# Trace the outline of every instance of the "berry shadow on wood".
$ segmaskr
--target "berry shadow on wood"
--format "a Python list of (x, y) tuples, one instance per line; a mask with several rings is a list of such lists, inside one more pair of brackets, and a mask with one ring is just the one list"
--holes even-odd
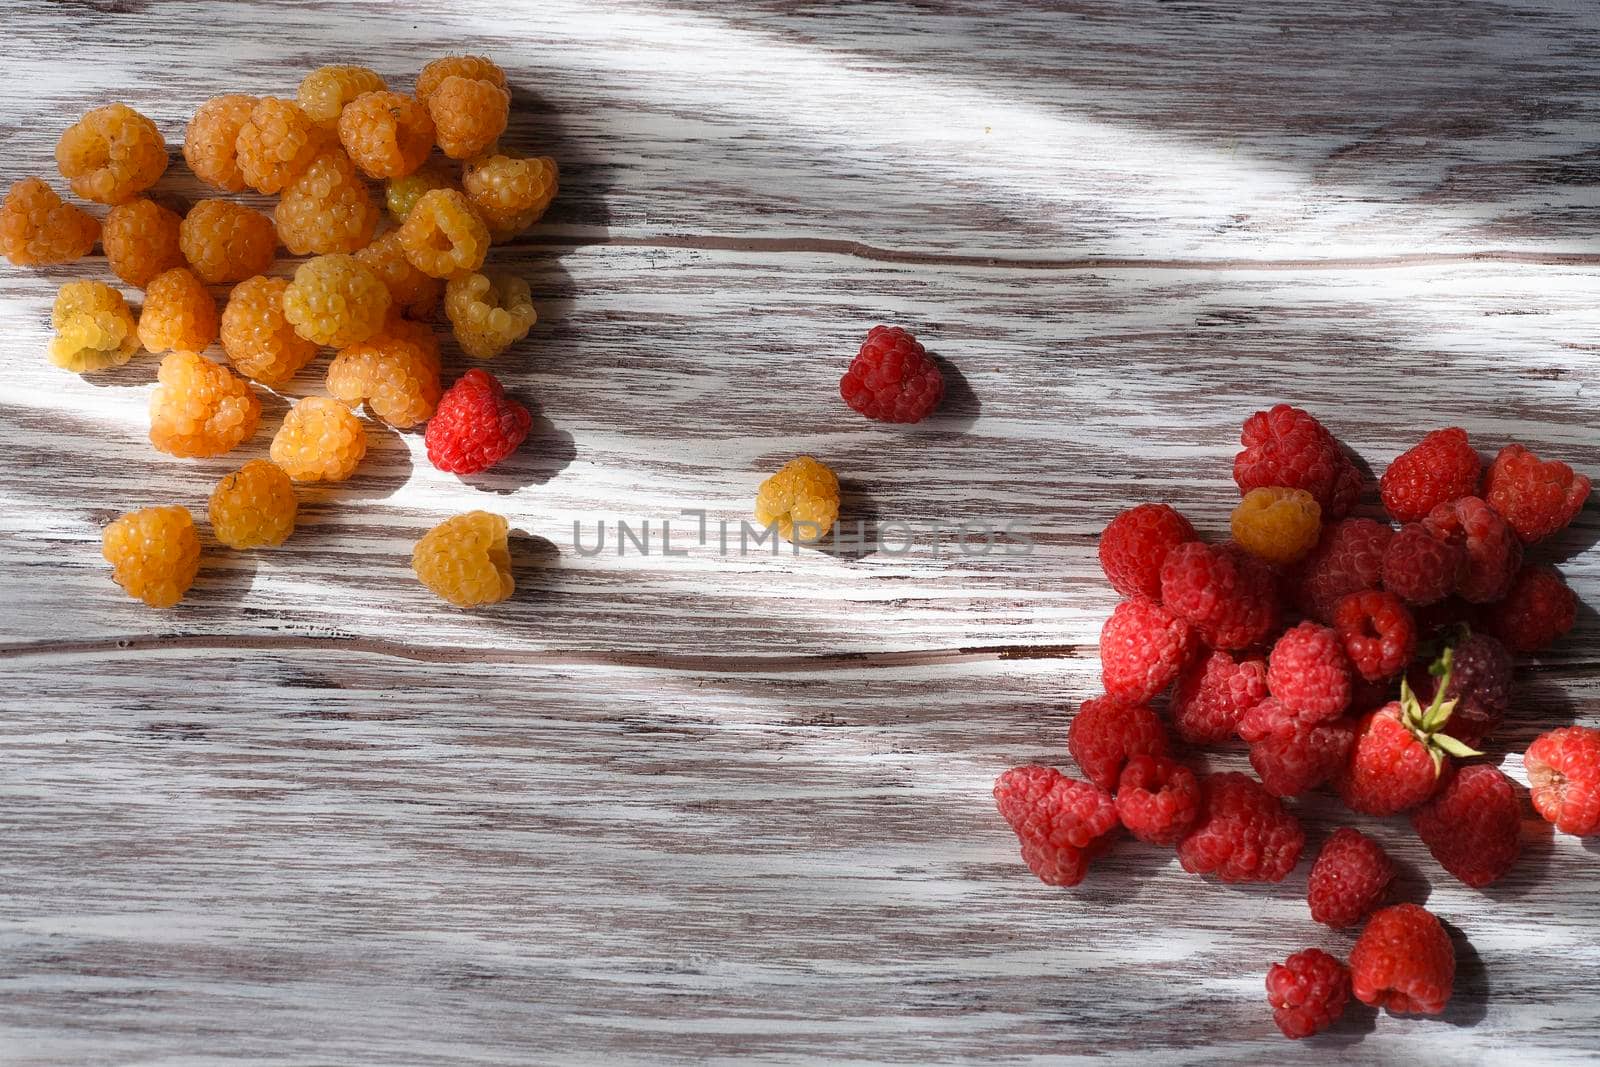
[(939, 406), (923, 424), (929, 429), (960, 433), (969, 432), (981, 415), (982, 403), (959, 366), (940, 354), (931, 351), (927, 354), (939, 369), (944, 381), (945, 389), (944, 396)]
[(1441, 924), (1450, 937), (1456, 953), (1456, 973), (1453, 993), (1440, 1020), (1458, 1027), (1475, 1026), (1486, 1017), (1491, 988), (1487, 966), (1460, 929), (1441, 919)]
[(818, 550), (834, 558), (848, 562), (859, 562), (875, 554), (882, 547), (883, 521), (881, 510), (868, 484), (858, 479), (844, 478), (840, 480), (840, 502), (839, 517), (833, 532), (816, 546)]
[[(608, 164), (582, 140), (564, 126), (562, 108), (524, 85), (538, 78), (534, 71), (506, 65), (512, 100), (508, 125), (500, 141), (502, 147), (529, 156), (551, 156), (559, 167), (559, 192), (539, 226), (517, 239), (517, 244), (538, 244), (543, 227), (578, 227), (604, 230), (611, 221), (606, 197), (612, 183), (611, 170), (616, 161)], [(552, 255), (563, 254), (558, 248)]]
[(517, 585), (511, 599), (527, 601), (544, 601), (556, 583), (561, 554), (559, 547), (547, 538), (514, 528), (509, 533), (508, 544), (512, 572)]

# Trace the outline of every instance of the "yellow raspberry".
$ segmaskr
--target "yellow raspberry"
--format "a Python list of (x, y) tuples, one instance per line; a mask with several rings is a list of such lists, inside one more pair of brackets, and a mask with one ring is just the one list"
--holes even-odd
[(482, 265), (489, 249), (490, 239), (487, 227), (463, 193), (443, 189), (429, 191), (419, 198), (399, 230), (399, 240), (408, 258), (422, 272), (436, 278), (449, 278), (477, 271)]
[(371, 269), (383, 280), (391, 295), (392, 309), (419, 320), (428, 320), (433, 316), (444, 288), (440, 280), (426, 275), (415, 267), (406, 256), (397, 231), (391, 231), (355, 253), (357, 259)]
[(77, 195), (100, 203), (115, 204), (131, 199), (155, 183), (165, 171), (168, 161), (165, 143), (153, 121), (126, 105), (114, 103), (91, 110), (60, 136), (56, 150), (58, 167)]
[(537, 318), (529, 286), (525, 280), (503, 272), (492, 272), (488, 274), (470, 274), (451, 279), (446, 285), (445, 306), (456, 340), (465, 353), (476, 359), (491, 359), (527, 335)]
[(783, 538), (799, 543), (812, 543), (824, 537), (837, 521), (840, 503), (839, 481), (831, 469), (811, 456), (803, 455), (790, 461), (759, 486), (754, 514), (763, 527), (776, 523)]
[(248, 383), (224, 366), (190, 351), (173, 351), (163, 359), (158, 374), (158, 384), (149, 402), (151, 420), (150, 441), (159, 451), (179, 457), (200, 458), (224, 454), (253, 435), (260, 421), (260, 401)]
[(237, 143), (239, 131), (248, 120), (258, 101), (257, 97), (239, 94), (232, 94), (212, 98), (199, 106), (187, 127), (183, 150), (184, 157), (195, 176), (204, 183), (221, 191), (237, 193), (248, 187), (238, 164)]
[(484, 80), (453, 75), (443, 79), (427, 98), (426, 107), (435, 127), (437, 144), (444, 154), (453, 159), (469, 159), (484, 153), (494, 146), (506, 128), (509, 115), (510, 95), (504, 88)]
[(268, 386), (279, 385), (289, 380), (316, 356), (320, 346), (299, 336), (283, 315), (283, 294), (289, 284), (286, 279), (257, 276), (234, 286), (221, 316), (220, 333), (222, 347), (239, 373)]
[(291, 480), (279, 467), (269, 461), (256, 459), (222, 478), (210, 496), (208, 512), (212, 532), (223, 545), (240, 550), (264, 547), (277, 547), (284, 543), (294, 530), (297, 510), (297, 504)]
[(1284, 565), (1299, 561), (1317, 544), (1321, 530), (1321, 509), (1315, 498), (1304, 490), (1263, 486), (1247, 493), (1232, 513), (1231, 528), (1233, 539), (1248, 552), (1271, 563)]
[(396, 224), (403, 224), (416, 203), (425, 193), (438, 189), (460, 190), (460, 185), (448, 167), (437, 160), (430, 160), (409, 176), (388, 179), (385, 184), (385, 194), (386, 206), (390, 216)]
[(237, 160), (240, 172), (248, 186), (263, 194), (277, 194), (307, 168), (328, 139), (327, 132), (319, 128), (295, 102), (272, 97), (259, 98), (236, 138)]
[(463, 180), (464, 192), (488, 225), (494, 243), (503, 243), (524, 232), (542, 217), (558, 190), (559, 172), (555, 161), (548, 157), (525, 159), (506, 151), (474, 160), (466, 165)]
[(316, 257), (302, 264), (284, 293), (284, 315), (300, 336), (318, 344), (343, 347), (365, 340), (381, 328), (388, 314), (391, 300), (387, 287), (377, 274), (350, 255), (335, 254)]
[(199, 568), (200, 544), (190, 512), (180, 505), (148, 508), (127, 513), (110, 523), (103, 532), (103, 557), (113, 566), (113, 579), (132, 596), (155, 608), (168, 608), (178, 603), (193, 583)]
[(189, 269), (178, 267), (157, 276), (149, 282), (138, 324), (139, 340), (148, 351), (155, 353), (177, 350), (200, 353), (218, 338), (219, 317), (215, 300), (202, 282)]
[(371, 192), (344, 151), (337, 145), (329, 145), (321, 151), (304, 172), (287, 187), (274, 211), (277, 235), (286, 248), (295, 255), (338, 253), (353, 253), (370, 242), (380, 217), (380, 211)]
[(338, 400), (327, 397), (312, 396), (301, 399), (288, 412), (270, 447), (270, 458), (295, 481), (343, 481), (352, 475), (367, 451), (367, 435), (360, 419)]
[(201, 279), (210, 284), (232, 283), (263, 273), (271, 267), (275, 258), (277, 238), (272, 221), (263, 214), (245, 206), (213, 199), (197, 202), (184, 218), (179, 231), (180, 247), (189, 265)]
[(503, 517), (482, 511), (473, 511), (452, 517), (427, 532), (415, 546), (412, 562), (417, 578), (436, 595), (457, 607), (479, 607), (503, 601), (512, 595), (515, 585), (511, 570), (508, 540), (508, 523)]
[(486, 57), (466, 55), (455, 55), (432, 61), (423, 67), (415, 81), (415, 97), (425, 104), (446, 78), (456, 76), (487, 81), (502, 89), (507, 88), (507, 80), (503, 69)]
[(42, 180), (28, 177), (13, 184), (0, 206), (0, 253), (17, 266), (42, 266), (71, 262), (90, 253), (100, 232), (100, 223), (91, 215), (74, 205), (66, 203)]
[(317, 69), (306, 75), (298, 89), (296, 100), (302, 110), (319, 126), (330, 131), (335, 128), (342, 112), (349, 103), (365, 93), (385, 90), (387, 86), (381, 75), (368, 67), (345, 65), (329, 65)]
[(140, 349), (136, 320), (120, 293), (105, 283), (94, 281), (76, 281), (65, 284), (59, 291), (52, 312), (52, 322), (57, 335), (48, 346), (48, 357), (54, 365), (79, 373), (98, 371), (127, 363)]
[(125, 284), (143, 289), (156, 275), (186, 264), (180, 245), (181, 215), (146, 198), (138, 198), (111, 208), (105, 219), (101, 240), (110, 267)]
[[(419, 325), (395, 321), (383, 331), (361, 343), (341, 349), (330, 363), (326, 382), (329, 393), (353, 407), (364, 402), (369, 413), (397, 428), (406, 429), (426, 421), (433, 413), (441, 394), (440, 365), (437, 348), (419, 341), (413, 329)], [(431, 330), (421, 327), (431, 337)]]
[(426, 107), (410, 97), (390, 92), (370, 92), (359, 97), (345, 108), (338, 121), (338, 134), (342, 145), (362, 172), (373, 178), (401, 177), (416, 171), (428, 157), (433, 147), (434, 125)]

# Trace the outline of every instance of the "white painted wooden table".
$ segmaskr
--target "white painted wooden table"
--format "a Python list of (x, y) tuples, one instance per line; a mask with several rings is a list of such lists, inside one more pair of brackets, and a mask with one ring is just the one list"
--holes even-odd
[[(328, 61), (368, 62), (403, 84), (428, 57), (464, 48), (494, 55), (517, 86), (512, 140), (561, 160), (563, 192), (545, 225), (500, 258), (533, 280), (542, 322), (494, 367), (545, 420), (513, 462), (470, 485), (431, 469), (414, 434), (384, 434), (352, 483), (305, 492), (298, 534), (278, 553), (213, 552), (182, 608), (157, 614), (125, 598), (98, 557), (100, 525), (129, 507), (203, 499), (241, 454), (193, 463), (156, 455), (144, 440), (153, 358), (89, 381), (51, 370), (42, 359), (53, 287), (100, 262), (0, 280), (0, 1064), (1050, 1060), (1105, 1053), (1136, 1062), (1592, 1063), (1600, 1049), (1597, 846), (1538, 833), (1505, 885), (1474, 893), (1441, 873), (1399, 820), (1375, 830), (1408, 865), (1403, 890), (1451, 923), (1463, 956), (1455, 1001), (1441, 1020), (1399, 1020), (1354, 1010), (1334, 1033), (1294, 1046), (1275, 1035), (1260, 989), (1266, 965), (1305, 945), (1349, 946), (1307, 918), (1303, 867), (1280, 887), (1227, 888), (1184, 875), (1169, 853), (1123, 844), (1075, 892), (1044, 888), (1025, 871), (987, 793), (997, 771), (1030, 759), (1064, 764), (1068, 709), (1096, 689), (1095, 635), (1112, 602), (1094, 563), (1094, 534), (1125, 503), (1166, 498), (1218, 535), (1234, 498), (1227, 465), (1244, 415), (1279, 399), (1307, 405), (1379, 467), (1426, 428), (1458, 422), (1487, 450), (1510, 436), (1600, 472), (1600, 13), (1590, 4), (1354, 0), (1317, 15), (1306, 5), (1148, 2), (825, 10), (792, 3), (11, 3), (4, 8), (7, 70), (0, 96), (5, 178), (48, 176), (59, 129), (89, 106), (120, 98), (153, 115), (175, 149), (194, 106), (221, 91), (289, 94), (304, 71)], [(763, 475), (801, 450), (821, 455), (847, 479), (846, 521), (1017, 524), (1037, 543), (1032, 554), (935, 555), (925, 533), (911, 552), (725, 557), (674, 523), (676, 556), (575, 552), (572, 524), (673, 519), (686, 507), (738, 522)], [(914, 430), (867, 424), (838, 403), (835, 381), (862, 333), (877, 321), (905, 323), (960, 372), (944, 414)], [(490, 613), (449, 612), (410, 579), (410, 544), (441, 517), (476, 506), (503, 511), (517, 530), (518, 596)], [(1548, 724), (1600, 721), (1600, 627), (1587, 609), (1576, 634), (1528, 675), (1499, 749), (1514, 754)], [(1600, 520), (1591, 506), (1559, 546), (1583, 599), (1600, 601)], [(1318, 841), (1338, 813), (1303, 804)]]

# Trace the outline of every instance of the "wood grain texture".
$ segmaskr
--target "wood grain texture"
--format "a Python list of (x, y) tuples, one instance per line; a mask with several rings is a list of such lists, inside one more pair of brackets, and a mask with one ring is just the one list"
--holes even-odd
[[(1094, 560), (1094, 535), (1127, 502), (1168, 498), (1218, 536), (1236, 496), (1226, 472), (1243, 416), (1280, 399), (1312, 407), (1378, 469), (1428, 426), (1462, 424), (1486, 450), (1510, 437), (1597, 471), (1600, 14), (1579, 4), (1356, 1), (1328, 14), (1235, 3), (980, 5), (349, 3), (28, 3), (6, 8), (12, 66), (0, 97), (7, 176), (50, 175), (58, 130), (90, 105), (121, 98), (154, 116), (175, 147), (192, 108), (218, 91), (288, 92), (320, 62), (369, 61), (402, 85), (431, 56), (465, 47), (495, 55), (517, 87), (511, 142), (558, 156), (564, 188), (547, 222), (496, 258), (534, 283), (541, 325), (492, 368), (541, 415), (531, 444), (492, 475), (464, 482), (433, 471), (415, 434), (382, 432), (353, 482), (305, 490), (296, 539), (274, 554), (213, 553), (179, 611), (145, 611), (110, 584), (97, 551), (102, 523), (131, 506), (202, 502), (219, 474), (264, 449), (286, 399), (265, 397), (268, 429), (228, 458), (188, 463), (155, 454), (144, 438), (154, 360), (83, 380), (43, 365), (51, 293), (100, 261), (42, 273), (5, 269), (0, 294), (0, 859), (0, 1063), (436, 1063), (1068, 1060), (1476, 1063), (1511, 1050), (1534, 1064), (1594, 1060), (1596, 849), (1528, 822), (1528, 860), (1485, 894), (1455, 884), (1396, 820), (1375, 829), (1405, 864), (1402, 892), (1450, 922), (1463, 960), (1458, 996), (1444, 1020), (1396, 1020), (1354, 1011), (1333, 1034), (1293, 1047), (1275, 1035), (1260, 990), (1266, 964), (1308, 944), (1349, 947), (1305, 916), (1303, 867), (1280, 887), (1235, 890), (1185, 877), (1168, 854), (1123, 844), (1077, 892), (1032, 881), (987, 797), (995, 773), (1022, 760), (1062, 763), (1068, 710), (1097, 689), (1096, 634), (1112, 602)], [(900, 546), (897, 521), (919, 524), (911, 549), (722, 555), (715, 524), (742, 520), (761, 477), (800, 450), (826, 458), (846, 480), (846, 516)], [(867, 325), (904, 322), (946, 361), (954, 385), (943, 413), (914, 429), (866, 425), (836, 401), (837, 374)], [(492, 612), (447, 612), (409, 577), (409, 547), (430, 524), (474, 506), (511, 518), (519, 595)], [(1587, 608), (1567, 643), (1525, 674), (1520, 704), (1494, 752), (1521, 781), (1520, 750), (1549, 724), (1600, 721), (1600, 624)], [(1586, 601), (1600, 601), (1600, 518), (1591, 506), (1548, 553)], [(572, 529), (650, 521), (656, 552), (580, 554)], [(928, 529), (1020, 529), (1033, 550), (961, 554)], [(1315, 840), (1341, 820), (1316, 798), (1303, 805)], [(701, 544), (684, 508), (706, 511), (712, 543)], [(193, 180), (171, 174), (162, 192), (198, 196)], [(283, 393), (319, 391), (320, 363)], [(96, 61), (63, 68), (62, 41)], [(684, 555), (660, 554), (661, 520)]]

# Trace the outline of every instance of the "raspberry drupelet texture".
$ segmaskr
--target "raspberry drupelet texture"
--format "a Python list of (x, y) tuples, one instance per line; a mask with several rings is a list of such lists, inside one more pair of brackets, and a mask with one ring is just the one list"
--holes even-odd
[(1544, 651), (1572, 629), (1576, 622), (1578, 606), (1577, 596), (1568, 586), (1560, 571), (1549, 565), (1530, 565), (1522, 568), (1504, 600), (1490, 608), (1486, 628), (1513, 653), (1532, 654)]
[(1250, 553), (1270, 563), (1284, 565), (1298, 561), (1316, 546), (1321, 532), (1321, 509), (1315, 498), (1306, 490), (1263, 487), (1248, 491), (1232, 514), (1230, 526), (1234, 541)]
[(502, 87), (481, 79), (451, 75), (441, 80), (426, 99), (426, 108), (435, 125), (437, 145), (445, 155), (454, 159), (469, 159), (483, 154), (494, 146), (506, 127), (509, 115), (510, 94)]
[(1423, 707), (1438, 701), (1453, 703), (1454, 709), (1448, 720), (1448, 733), (1467, 745), (1476, 746), (1494, 732), (1502, 722), (1510, 706), (1514, 665), (1512, 655), (1500, 641), (1485, 633), (1474, 632), (1457, 638), (1451, 647), (1447, 681), (1442, 696), (1437, 695), (1441, 675), (1433, 673), (1444, 666), (1443, 659), (1433, 665), (1418, 663), (1408, 674), (1409, 685)]
[(1455, 953), (1448, 934), (1433, 914), (1416, 905), (1407, 903), (1389, 906), (1373, 915), (1350, 953), (1353, 994), (1364, 1003), (1386, 1009), (1393, 1014), (1441, 1014), (1452, 994), (1456, 967)]
[(1126, 703), (1144, 703), (1164, 691), (1172, 682), (1189, 659), (1195, 646), (1193, 633), (1187, 623), (1157, 601), (1141, 597), (1120, 602), (1102, 626), (1099, 646), (1104, 686), (1110, 698)]
[(1345, 595), (1379, 587), (1384, 557), (1394, 534), (1389, 526), (1369, 519), (1360, 518), (1342, 520), (1327, 527), (1317, 546), (1301, 565), (1294, 583), (1297, 604), (1304, 613), (1320, 622), (1331, 625), (1337, 604)]
[(201, 352), (218, 338), (219, 316), (215, 300), (204, 284), (189, 269), (178, 267), (162, 273), (149, 281), (138, 323), (138, 338), (145, 349), (157, 354), (173, 350)]
[(461, 186), (447, 166), (436, 160), (429, 160), (413, 173), (405, 177), (389, 179), (385, 184), (385, 203), (391, 219), (397, 224), (403, 224), (418, 200), (426, 193), (440, 189), (461, 192)]
[(283, 294), (289, 284), (286, 279), (257, 276), (235, 286), (222, 313), (220, 327), (221, 345), (237, 371), (247, 377), (270, 386), (280, 385), (290, 379), (316, 356), (320, 346), (299, 336), (283, 315)]
[(56, 149), (56, 158), (61, 174), (68, 179), (74, 193), (83, 198), (106, 204), (118, 204), (131, 199), (155, 183), (165, 171), (168, 161), (165, 142), (153, 121), (126, 105), (113, 103), (92, 110), (62, 134)]
[(74, 261), (90, 253), (101, 230), (100, 222), (80, 208), (65, 202), (41, 179), (28, 178), (14, 182), (0, 206), (0, 252), (14, 265), (27, 267), (61, 264)]
[(1306, 490), (1318, 501), (1324, 522), (1342, 518), (1356, 502), (1361, 489), (1362, 475), (1331, 434), (1313, 415), (1282, 403), (1267, 411), (1258, 411), (1244, 423), (1241, 433), (1242, 451), (1235, 457), (1234, 478), (1242, 494), (1256, 488), (1275, 487)]
[(1329, 720), (1340, 716), (1348, 706), (1351, 695), (1350, 664), (1337, 631), (1312, 622), (1304, 622), (1282, 634), (1272, 648), (1268, 665), (1268, 688), (1272, 695), (1292, 713), (1310, 722)]
[(1393, 677), (1409, 665), (1417, 649), (1416, 626), (1411, 613), (1393, 592), (1370, 590), (1344, 597), (1335, 608), (1335, 627), (1348, 659), (1361, 678), (1372, 683)]
[(401, 245), (413, 265), (431, 277), (446, 279), (479, 271), (491, 245), (487, 226), (463, 194), (450, 188), (427, 191), (416, 201), (398, 232)]
[(559, 169), (554, 159), (547, 157), (525, 158), (507, 151), (470, 160), (464, 168), (462, 189), (488, 225), (493, 243), (504, 243), (524, 232), (541, 219), (558, 191)]
[(350, 255), (330, 254), (314, 258), (300, 265), (283, 294), (283, 315), (301, 337), (318, 344), (342, 348), (366, 340), (381, 329), (388, 315), (391, 299), (387, 286), (372, 270)]
[(363, 173), (372, 178), (404, 177), (419, 168), (432, 151), (435, 134), (433, 121), (426, 106), (408, 96), (386, 91), (375, 91), (362, 94), (344, 108), (337, 123), (339, 140), (350, 157)]
[(1238, 734), (1249, 746), (1249, 759), (1265, 789), (1276, 796), (1287, 797), (1302, 795), (1330, 780), (1343, 766), (1353, 743), (1355, 727), (1350, 719), (1308, 721), (1298, 716), (1275, 699), (1269, 698), (1248, 711), (1239, 721)]
[(1600, 730), (1576, 726), (1549, 731), (1536, 739), (1527, 749), (1524, 758), (1533, 804), (1539, 814), (1563, 833), (1581, 836), (1600, 834)]
[(158, 385), (150, 400), (150, 441), (161, 452), (180, 457), (208, 457), (224, 454), (253, 435), (260, 419), (260, 400), (247, 382), (233, 374), (227, 367), (189, 351), (174, 351), (163, 359), (158, 374)]
[(138, 198), (111, 208), (103, 224), (101, 240), (110, 267), (124, 283), (143, 289), (156, 275), (186, 264), (180, 244), (181, 215), (147, 198)]
[(1010, 769), (998, 777), (993, 792), (997, 809), (1018, 836), (1024, 862), (1041, 881), (1051, 886), (1074, 886), (1083, 880), (1093, 859), (1103, 852), (1119, 822), (1112, 795), (1091, 784), (1071, 779), (1050, 768), (1033, 765)]
[(1159, 717), (1147, 706), (1121, 704), (1107, 696), (1084, 701), (1070, 723), (1067, 742), (1069, 752), (1086, 777), (1097, 786), (1108, 791), (1116, 789), (1122, 772), (1128, 760), (1137, 755), (1166, 757), (1169, 753), (1168, 738)]
[(1454, 593), (1458, 574), (1465, 562), (1465, 545), (1436, 538), (1420, 523), (1409, 523), (1394, 534), (1384, 554), (1381, 569), (1381, 581), (1384, 588), (1394, 593), (1407, 603), (1421, 607), (1437, 603)]
[(491, 359), (527, 335), (537, 319), (530, 288), (525, 280), (505, 272), (495, 271), (462, 275), (449, 280), (444, 290), (445, 311), (452, 325), (452, 331), (463, 352), (474, 359)]
[(1559, 461), (1543, 461), (1521, 444), (1511, 444), (1502, 449), (1491, 465), (1485, 479), (1484, 498), (1507, 522), (1526, 545), (1541, 540), (1568, 525), (1581, 509), (1590, 492), (1590, 478), (1575, 473), (1568, 465)]
[(321, 150), (304, 171), (286, 187), (273, 213), (278, 238), (291, 253), (299, 255), (355, 252), (369, 243), (380, 219), (381, 212), (371, 192), (344, 151), (338, 145), (330, 144)]
[(1199, 815), (1201, 796), (1199, 781), (1191, 770), (1171, 758), (1136, 755), (1127, 761), (1119, 778), (1115, 799), (1118, 815), (1122, 823), (1136, 838), (1157, 845), (1175, 845), (1188, 831)]
[(240, 550), (281, 546), (294, 531), (297, 505), (291, 479), (275, 463), (258, 459), (249, 461), (238, 470), (225, 475), (214, 489), (209, 499), (208, 514), (212, 531), (218, 541), (229, 547)]
[(1328, 1029), (1343, 1014), (1350, 997), (1351, 982), (1349, 969), (1336, 958), (1319, 949), (1309, 948), (1293, 954), (1282, 963), (1272, 965), (1266, 976), (1267, 999), (1277, 1026), (1286, 1037), (1293, 1039), (1307, 1038)]
[(191, 208), (180, 225), (179, 240), (184, 257), (197, 275), (209, 285), (237, 282), (266, 271), (272, 266), (276, 255), (277, 237), (272, 221), (266, 215), (245, 206), (221, 200), (202, 200)]
[[(531, 429), (532, 416), (526, 407), (505, 395), (502, 385), (494, 376), (480, 369), (474, 369), (461, 376), (441, 397), (434, 415), (427, 424), (425, 443), (430, 460), (438, 470), (458, 474), (474, 474), (491, 468), (512, 454), (522, 443)], [(811, 460), (822, 472), (827, 469)], [(807, 467), (807, 474), (816, 474)]]
[(296, 95), (296, 102), (304, 113), (321, 128), (331, 131), (335, 130), (342, 113), (349, 104), (364, 94), (385, 91), (388, 86), (381, 75), (368, 67), (349, 65), (327, 65), (311, 71), (301, 82)]
[(224, 192), (239, 193), (247, 187), (244, 175), (240, 170), (236, 146), (240, 130), (248, 120), (258, 101), (255, 96), (231, 94), (209, 99), (197, 109), (187, 128), (183, 149), (185, 159), (193, 173), (205, 184)]
[(1381, 903), (1396, 875), (1394, 864), (1378, 843), (1357, 830), (1346, 827), (1335, 831), (1323, 846), (1309, 873), (1307, 895), (1309, 907), (1313, 920), (1337, 929), (1356, 925)]
[[(328, 366), (327, 379), (328, 393), (353, 407), (364, 402), (369, 413), (391, 425), (403, 429), (418, 425), (432, 416), (441, 394), (439, 352), (427, 327), (395, 321), (370, 339), (340, 350)], [(428, 336), (419, 338), (418, 331)]]
[(1502, 599), (1509, 590), (1521, 565), (1523, 554), (1522, 544), (1503, 519), (1481, 499), (1469, 496), (1436, 507), (1424, 520), (1424, 526), (1436, 538), (1462, 547), (1466, 559), (1458, 573), (1456, 586), (1458, 595), (1470, 603), (1490, 603)]
[(445, 79), (454, 76), (487, 81), (504, 90), (507, 86), (505, 71), (492, 61), (484, 57), (468, 55), (454, 55), (431, 61), (422, 68), (415, 81), (415, 98), (426, 104)]
[(1497, 768), (1482, 763), (1463, 767), (1441, 786), (1435, 796), (1410, 814), (1416, 833), (1442, 867), (1469, 887), (1480, 888), (1499, 880), (1513, 867), (1521, 852), (1521, 805), (1514, 783)]
[(1197, 745), (1217, 745), (1233, 740), (1241, 717), (1267, 697), (1266, 662), (1259, 658), (1238, 659), (1220, 649), (1200, 657), (1180, 674), (1170, 699), (1169, 713), (1174, 730), (1185, 743)]
[(758, 522), (764, 527), (776, 524), (780, 535), (795, 543), (811, 543), (825, 537), (838, 519), (840, 504), (840, 489), (837, 477), (831, 469), (811, 456), (802, 455), (788, 462), (774, 474), (763, 481), (757, 491), (754, 513)]
[(240, 126), (236, 140), (236, 157), (239, 170), (246, 184), (258, 192), (269, 195), (278, 193), (303, 172), (330, 137), (293, 101), (272, 97), (262, 97), (254, 105), (247, 120)]
[(1179, 512), (1164, 503), (1144, 503), (1120, 512), (1105, 528), (1100, 537), (1098, 553), (1102, 569), (1113, 588), (1124, 597), (1141, 596), (1157, 599), (1161, 596), (1161, 567), (1172, 547), (1198, 539), (1193, 526)]
[(1278, 619), (1278, 595), (1275, 578), (1266, 564), (1233, 546), (1211, 546), (1196, 541), (1178, 545), (1168, 553), (1161, 570), (1161, 598), (1166, 607), (1192, 625), (1209, 646), (1226, 650), (1244, 649), (1263, 642), (1272, 631)]
[(894, 423), (913, 423), (921, 421), (934, 411), (943, 398), (945, 386), (941, 371), (914, 336), (902, 328), (878, 325), (872, 328), (839, 383), (840, 394), (850, 408), (870, 419)]
[(1177, 845), (1181, 866), (1191, 873), (1213, 875), (1223, 882), (1279, 882), (1295, 867), (1304, 846), (1304, 832), (1297, 818), (1255, 780), (1238, 772), (1206, 775), (1201, 781), (1204, 798), (1203, 813), (1192, 831)]
[(352, 475), (366, 453), (368, 442), (365, 429), (360, 419), (343, 403), (333, 398), (312, 396), (299, 400), (286, 414), (280, 428), (271, 443), (269, 458), (297, 482), (343, 481)]
[(416, 320), (427, 321), (433, 318), (444, 290), (443, 283), (417, 269), (406, 256), (397, 231), (390, 231), (355, 253), (356, 258), (379, 276), (390, 292), (391, 307)]
[(56, 334), (48, 348), (49, 359), (56, 366), (79, 373), (88, 373), (126, 364), (140, 349), (136, 322), (121, 293), (104, 283), (93, 281), (75, 281), (64, 284), (58, 292), (52, 311), (52, 323)]
[(113, 579), (132, 596), (153, 607), (168, 608), (178, 603), (193, 583), (199, 569), (200, 543), (190, 512), (180, 505), (142, 509), (124, 514), (107, 526), (103, 533), (103, 557), (113, 566)]
[(1428, 433), (1420, 443), (1396, 458), (1381, 477), (1380, 491), (1384, 507), (1395, 521), (1405, 523), (1421, 521), (1436, 507), (1476, 493), (1481, 466), (1480, 457), (1472, 447), (1464, 430), (1453, 427)]
[(508, 546), (508, 523), (503, 517), (483, 511), (472, 511), (449, 519), (428, 531), (415, 547), (412, 559), (413, 568), (419, 580), (434, 593), (453, 605), (466, 608), (479, 607), (504, 601), (515, 591)]

